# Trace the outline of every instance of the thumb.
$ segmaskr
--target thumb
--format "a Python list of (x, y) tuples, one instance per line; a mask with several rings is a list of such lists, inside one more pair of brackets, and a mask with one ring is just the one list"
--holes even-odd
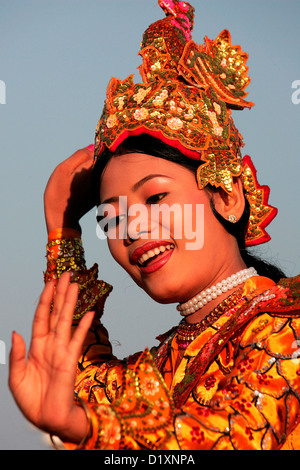
[(25, 342), (22, 336), (15, 332), (13, 332), (12, 337), (12, 347), (10, 352), (9, 369), (9, 385), (12, 393), (16, 387), (21, 383), (24, 378), (26, 370), (26, 347)]

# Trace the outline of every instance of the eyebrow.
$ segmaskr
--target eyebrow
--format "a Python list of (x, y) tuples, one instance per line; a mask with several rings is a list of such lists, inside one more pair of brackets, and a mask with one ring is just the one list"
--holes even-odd
[[(161, 177), (172, 179), (174, 179), (171, 177), (166, 175), (158, 174), (151, 174), (146, 176), (134, 184), (131, 189), (134, 193), (135, 192), (144, 184), (148, 181), (154, 178)], [(102, 204), (107, 204), (117, 202), (119, 201), (119, 197), (118, 196), (114, 196), (103, 201)]]

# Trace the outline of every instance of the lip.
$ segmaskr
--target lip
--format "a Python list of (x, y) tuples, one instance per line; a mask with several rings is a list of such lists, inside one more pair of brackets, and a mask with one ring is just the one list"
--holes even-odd
[[(146, 252), (160, 246), (164, 246), (172, 244), (172, 242), (168, 241), (150, 241), (135, 249), (133, 253), (131, 254), (130, 259), (133, 264), (137, 264), (138, 263), (138, 259)], [(169, 250), (171, 251), (167, 254), (172, 253), (173, 250)]]
[(162, 268), (169, 260), (173, 253), (174, 249), (172, 249), (162, 255), (159, 259), (154, 261), (150, 264), (144, 267), (139, 267), (139, 268), (143, 274), (150, 274), (155, 272)]

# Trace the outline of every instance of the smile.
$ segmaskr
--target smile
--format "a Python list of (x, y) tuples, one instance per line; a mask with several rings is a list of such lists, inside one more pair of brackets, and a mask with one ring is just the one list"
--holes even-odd
[(169, 244), (167, 245), (161, 245), (147, 251), (141, 256), (139, 257), (138, 262), (139, 266), (144, 266), (148, 264), (149, 260), (150, 260), (167, 251), (168, 251), (175, 248), (173, 244)]
[(175, 246), (174, 244), (166, 241), (154, 241), (145, 243), (143, 246), (137, 248), (132, 255), (131, 261), (138, 266), (142, 273), (147, 274), (153, 273), (158, 270), (166, 264), (170, 258), (173, 253)]

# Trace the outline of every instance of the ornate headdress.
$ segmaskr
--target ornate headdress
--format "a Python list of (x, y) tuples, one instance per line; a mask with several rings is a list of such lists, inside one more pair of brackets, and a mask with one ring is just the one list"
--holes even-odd
[(222, 31), (214, 41), (205, 37), (203, 46), (196, 44), (191, 38), (194, 20), (194, 9), (188, 2), (176, 0), (158, 0), (167, 17), (151, 25), (144, 34), (140, 52), (143, 62), (139, 68), (143, 83), (134, 84), (132, 75), (123, 81), (113, 77), (108, 86), (104, 109), (96, 129), (95, 150), (95, 160), (99, 159), (105, 147), (113, 151), (128, 137), (146, 133), (178, 149), (188, 158), (201, 161), (197, 171), (197, 179), (200, 190), (208, 184), (221, 188), (229, 194), (232, 190), (233, 177), (242, 176), (245, 193), (250, 205), (250, 216), (245, 236), (246, 246), (256, 245), (267, 241), (271, 238), (264, 229), (276, 215), (278, 210), (268, 204), (269, 188), (258, 184), (256, 177), (256, 171), (249, 156), (241, 158), (242, 137), (235, 126), (231, 114), (231, 109), (251, 108), (253, 103), (245, 101), (246, 94), (245, 89), (250, 82), (247, 64), (248, 55), (238, 46), (232, 45), (230, 33), (226, 30)]

